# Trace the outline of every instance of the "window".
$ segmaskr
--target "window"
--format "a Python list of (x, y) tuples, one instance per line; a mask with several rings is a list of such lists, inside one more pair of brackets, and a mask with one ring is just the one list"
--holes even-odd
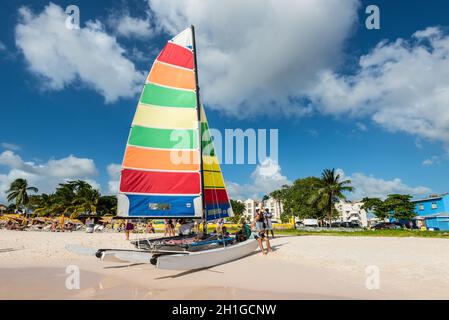
[(164, 203), (149, 203), (149, 209), (152, 210), (170, 210), (170, 204)]
[(437, 209), (438, 207), (436, 202), (432, 202), (431, 207), (433, 209)]
[(419, 209), (420, 211), (424, 211), (424, 205), (423, 204), (419, 204)]

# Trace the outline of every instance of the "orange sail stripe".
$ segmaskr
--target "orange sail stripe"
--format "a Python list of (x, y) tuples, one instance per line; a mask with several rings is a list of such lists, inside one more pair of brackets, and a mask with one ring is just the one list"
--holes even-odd
[(147, 79), (147, 81), (161, 85), (166, 86), (183, 89), (195, 90), (195, 81), (194, 72), (189, 70), (179, 68), (158, 62), (156, 61), (153, 66)]
[(184, 150), (179, 151), (171, 150), (148, 149), (129, 146), (126, 148), (123, 166), (129, 168), (144, 169), (163, 170), (182, 171), (180, 170), (189, 171), (199, 171), (198, 151)]

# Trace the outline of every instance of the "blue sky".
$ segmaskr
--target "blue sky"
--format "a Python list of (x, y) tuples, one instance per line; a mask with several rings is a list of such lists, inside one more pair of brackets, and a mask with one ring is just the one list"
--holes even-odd
[[(449, 191), (448, 157), (449, 143), (449, 99), (445, 99), (449, 90), (449, 44), (449, 3), (445, 1), (377, 1), (317, 2), (312, 8), (305, 4), (272, 3), (261, 1), (243, 5), (236, 1), (229, 1), (212, 8), (208, 4), (195, 5), (188, 1), (133, 1), (52, 1), (1, 1), (2, 17), (0, 21), (0, 94), (2, 121), (0, 140), (0, 192), (4, 191), (11, 179), (24, 176), (46, 193), (61, 180), (72, 178), (88, 179), (106, 193), (113, 192), (117, 169), (122, 157), (142, 80), (161, 47), (173, 34), (192, 23), (196, 25), (199, 45), (200, 81), (210, 126), (218, 129), (279, 128), (279, 160), (257, 165), (222, 165), (223, 172), (233, 197), (259, 196), (282, 184), (300, 177), (319, 175), (324, 168), (339, 168), (344, 176), (352, 178), (358, 191), (352, 197), (385, 195), (394, 192), (420, 194)], [(57, 33), (64, 9), (71, 4), (78, 5), (81, 13), (81, 31)], [(365, 7), (374, 3), (380, 8), (381, 30), (365, 29)], [(108, 65), (124, 67), (108, 75)], [(105, 65), (93, 62), (101, 54)]]

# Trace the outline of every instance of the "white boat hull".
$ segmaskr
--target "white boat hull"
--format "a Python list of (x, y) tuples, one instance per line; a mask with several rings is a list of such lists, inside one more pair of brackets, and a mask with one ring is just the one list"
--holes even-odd
[(102, 252), (101, 259), (103, 261), (116, 262), (127, 263), (131, 262), (132, 263), (149, 263), (152, 256), (152, 254), (148, 252), (131, 251), (119, 250), (110, 250)]
[(157, 268), (168, 270), (189, 270), (205, 268), (226, 263), (241, 258), (250, 254), (259, 246), (257, 240), (251, 239), (237, 244), (225, 247), (197, 252), (190, 253), (189, 255), (184, 255), (178, 254), (172, 255), (160, 256), (157, 261)]

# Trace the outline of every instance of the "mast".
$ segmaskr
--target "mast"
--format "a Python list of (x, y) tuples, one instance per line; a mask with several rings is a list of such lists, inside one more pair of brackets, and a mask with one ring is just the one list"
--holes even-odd
[(195, 32), (194, 26), (191, 24), (192, 38), (192, 42), (194, 58), (194, 67), (196, 90), (195, 88), (196, 93), (197, 113), (198, 126), (199, 146), (200, 155), (199, 156), (200, 173), (201, 179), (201, 190), (202, 206), (203, 228), (203, 232), (207, 234), (207, 226), (205, 202), (204, 185), (203, 163), (202, 150), (202, 141), (201, 118), (201, 111), (200, 94), (200, 90), (198, 78), (198, 70), (196, 49)]

